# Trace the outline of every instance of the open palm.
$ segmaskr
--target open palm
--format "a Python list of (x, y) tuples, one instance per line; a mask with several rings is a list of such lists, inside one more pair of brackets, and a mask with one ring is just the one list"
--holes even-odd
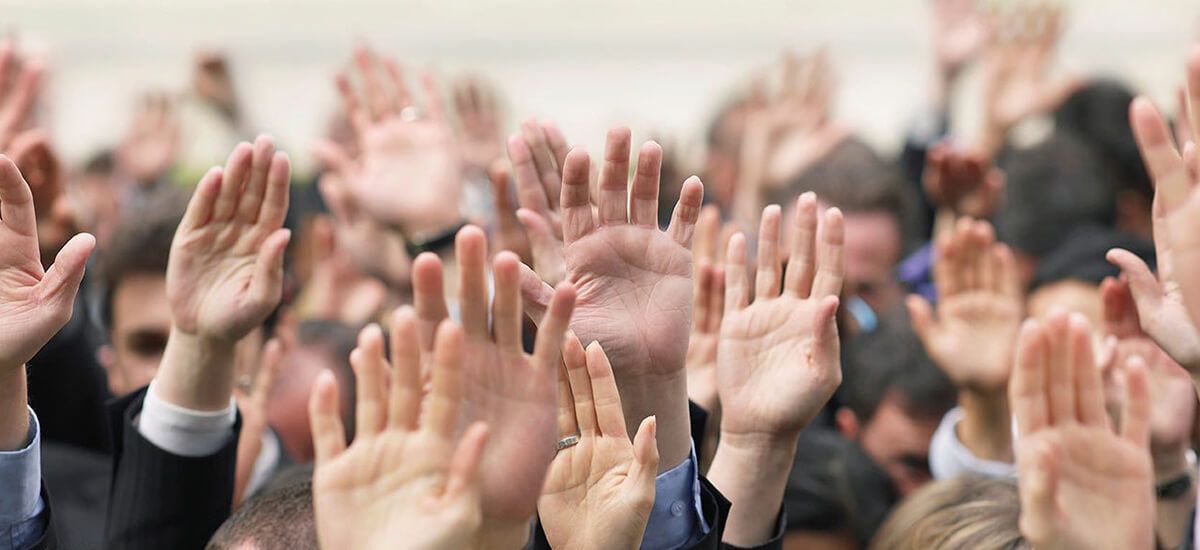
[(694, 177), (685, 182), (672, 221), (665, 233), (658, 229), (657, 196), (663, 150), (652, 141), (641, 148), (632, 187), (628, 183), (630, 144), (629, 130), (623, 128), (610, 131), (600, 178), (598, 209), (594, 216), (589, 200), (589, 159), (586, 152), (575, 149), (565, 159), (561, 197), (567, 278), (579, 291), (571, 329), (584, 341), (600, 341), (617, 372), (671, 374), (684, 368), (691, 323), (692, 275), (690, 240), (704, 191), (699, 180)]
[(929, 302), (917, 295), (910, 296), (908, 305), (914, 328), (931, 358), (958, 386), (985, 392), (1003, 392), (1007, 386), (1012, 364), (1012, 350), (1023, 314), (1023, 297), (1014, 258), (1005, 245), (995, 243), (994, 233), (989, 223), (962, 218), (953, 230), (937, 241), (937, 256), (933, 269), (939, 299), (936, 320)]
[(814, 195), (809, 192), (798, 199), (794, 224), (796, 238), (787, 268), (786, 281), (782, 281), (779, 258), (780, 208), (773, 204), (764, 210), (760, 225), (755, 302), (750, 303), (750, 285), (747, 277), (745, 239), (740, 233), (730, 240), (726, 261), (725, 315), (721, 325), (717, 364), (717, 384), (723, 411), (722, 431), (732, 433), (797, 433), (808, 423), (841, 383), (841, 369), (835, 317), (844, 271), (842, 248), (844, 238), (841, 214), (837, 209), (827, 210), (818, 246), (817, 202)]
[(201, 180), (173, 240), (167, 273), (167, 291), (176, 328), (186, 333), (202, 335), (235, 342), (260, 324), (279, 301), (282, 290), (282, 257), (291, 233), (282, 227), (288, 204), (289, 163), (285, 154), (275, 152), (271, 138), (260, 137), (253, 146), (243, 143), (233, 150), (224, 169), (214, 168)]
[(0, 156), (0, 367), (19, 367), (29, 360), (70, 319), (75, 299), (87, 259), (95, 245), (95, 238), (86, 234), (77, 235), (66, 244), (48, 271), (43, 269), (39, 254), (36, 215), (31, 191), (14, 163), (6, 157)]
[(632, 443), (628, 436), (620, 398), (609, 362), (598, 344), (592, 343), (585, 352), (577, 339), (569, 337), (563, 354), (568, 380), (561, 381), (560, 416), (569, 420), (560, 429), (560, 436), (578, 435), (578, 443), (559, 451), (552, 462), (538, 507), (539, 517), (551, 546), (557, 548), (637, 548), (641, 541), (655, 497), (655, 475), (658, 459), (655, 443), (655, 419), (644, 419)]
[(1045, 322), (1027, 321), (1019, 337), (1014, 373), (1008, 392), (1015, 413), (1018, 433), (1017, 462), (1021, 504), (1020, 531), (1036, 548), (1088, 549), (1099, 548), (1151, 548), (1153, 544), (1154, 508), (1152, 463), (1149, 451), (1151, 406), (1146, 364), (1140, 359), (1133, 359), (1122, 365), (1127, 382), (1127, 396), (1122, 408), (1120, 433), (1114, 433), (1105, 409), (1104, 392), (1093, 356), (1089, 322), (1081, 315), (1061, 312), (1052, 313)]
[(431, 362), (433, 380), (428, 393), (421, 388), (416, 322), (410, 310), (400, 312), (393, 327), (393, 366), (390, 370), (383, 356), (383, 334), (374, 324), (363, 331), (351, 359), (357, 377), (356, 433), (352, 444), (347, 448), (339, 414), (336, 383), (328, 371), (321, 375), (314, 387), (310, 406), (316, 461), (313, 480), (318, 537), (323, 548), (393, 548), (400, 544), (407, 548), (431, 549), (468, 547), (475, 544), (482, 518), (477, 473), (487, 429), (482, 425), (473, 425), (456, 445), (457, 414), (462, 398), (460, 386), (463, 338), (461, 329), (448, 321), (439, 329)]

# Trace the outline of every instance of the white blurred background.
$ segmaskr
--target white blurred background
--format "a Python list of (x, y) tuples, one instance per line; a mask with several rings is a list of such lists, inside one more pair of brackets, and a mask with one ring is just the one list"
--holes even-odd
[[(571, 140), (597, 148), (606, 127), (617, 122), (630, 124), (642, 137), (653, 131), (694, 152), (715, 107), (750, 75), (776, 61), (785, 48), (805, 51), (824, 44), (830, 48), (838, 77), (837, 116), (888, 152), (898, 146), (905, 124), (928, 96), (931, 68), (926, 0), (691, 0), (687, 2), (651, 0), (278, 0), (237, 1), (227, 0), (0, 0), (0, 25), (45, 56), (51, 67), (48, 113), (57, 143), (72, 161), (117, 141), (123, 132), (138, 93), (148, 88), (186, 88), (196, 48), (218, 48), (229, 55), (242, 104), (253, 129), (272, 132), (303, 166), (314, 138), (323, 131), (336, 102), (331, 77), (357, 40), (365, 40), (414, 67), (431, 67), (447, 78), (475, 72), (497, 84), (506, 100), (509, 128), (530, 114), (556, 118)], [(1060, 63), (1063, 71), (1120, 75), (1161, 102), (1168, 102), (1181, 80), (1181, 62), (1189, 43), (1200, 37), (1197, 0), (1076, 0), (1070, 4)], [(977, 79), (968, 77), (956, 108), (963, 129), (970, 129), (976, 105), (970, 99)]]

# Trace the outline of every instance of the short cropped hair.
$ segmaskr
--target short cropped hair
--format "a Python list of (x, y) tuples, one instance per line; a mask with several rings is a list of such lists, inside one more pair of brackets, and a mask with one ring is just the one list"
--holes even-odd
[(315, 550), (319, 549), (316, 532), (311, 480), (305, 480), (282, 487), (278, 490), (257, 495), (244, 503), (224, 522), (206, 546), (206, 550), (235, 550), (249, 546), (257, 550)]
[(952, 383), (927, 355), (904, 310), (898, 309), (882, 315), (875, 331), (857, 335), (845, 343), (843, 359), (843, 383), (838, 392), (839, 402), (853, 412), (862, 423), (870, 420), (889, 393), (894, 391), (901, 399), (901, 405), (909, 415), (922, 418), (940, 418), (956, 403), (957, 393)]

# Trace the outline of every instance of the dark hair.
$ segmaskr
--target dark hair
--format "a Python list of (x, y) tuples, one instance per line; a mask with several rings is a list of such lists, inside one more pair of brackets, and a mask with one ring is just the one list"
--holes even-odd
[(914, 244), (917, 198), (903, 180), (897, 168), (882, 158), (866, 143), (855, 137), (847, 137), (824, 156), (767, 197), (770, 203), (787, 205), (803, 192), (814, 191), (822, 200), (849, 212), (885, 212), (894, 216), (901, 234), (901, 244), (906, 251)]
[(316, 534), (311, 481), (306, 480), (283, 487), (278, 490), (257, 495), (242, 504), (221, 526), (205, 547), (209, 550), (232, 550), (251, 542), (256, 550), (315, 550), (319, 547)]
[(996, 226), (1000, 238), (1018, 250), (1040, 258), (1058, 247), (1074, 227), (1083, 224), (1112, 225), (1115, 218), (1116, 191), (1114, 181), (1106, 174), (1099, 154), (1076, 134), (1064, 130), (1057, 132), (1044, 142), (1028, 149), (1005, 149), (998, 158), (998, 165), (1006, 172), (1005, 204), (998, 216)]
[(1100, 160), (1116, 180), (1121, 189), (1135, 191), (1148, 198), (1153, 198), (1154, 190), (1134, 137), (1129, 116), (1129, 108), (1135, 96), (1134, 92), (1122, 82), (1107, 78), (1100, 78), (1091, 81), (1067, 98), (1054, 114), (1056, 128), (1070, 131), (1085, 141), (1100, 154)]
[(811, 427), (802, 432), (784, 498), (787, 514), (787, 531), (814, 531), (826, 533), (842, 533), (852, 536), (864, 545), (871, 539), (898, 498), (892, 480), (859, 446), (844, 438), (840, 433), (828, 428)]
[(112, 305), (113, 295), (123, 279), (134, 274), (166, 275), (172, 240), (186, 208), (186, 197), (174, 188), (164, 187), (144, 197), (142, 201), (126, 212), (119, 221), (107, 248), (100, 253), (98, 260), (98, 275), (102, 282), (101, 311), (101, 321), (106, 330), (112, 330)]
[(862, 423), (871, 419), (882, 402), (890, 392), (897, 392), (907, 413), (922, 418), (940, 418), (954, 405), (957, 395), (955, 388), (949, 380), (927, 355), (901, 307), (880, 317), (880, 323), (875, 331), (859, 334), (845, 343), (843, 357), (843, 383), (838, 392), (839, 402), (851, 410)]
[(1120, 275), (1120, 270), (1106, 260), (1105, 253), (1112, 248), (1123, 248), (1135, 254), (1152, 266), (1156, 264), (1156, 254), (1152, 243), (1134, 235), (1120, 232), (1110, 228), (1092, 225), (1085, 225), (1075, 228), (1055, 250), (1041, 259), (1035, 272), (1031, 287), (1036, 288), (1044, 285), (1066, 280), (1075, 280), (1098, 285), (1107, 277), (1115, 277)]
[(114, 151), (110, 149), (104, 149), (95, 153), (86, 159), (83, 164), (82, 173), (86, 175), (96, 175), (105, 176), (113, 174), (116, 170), (116, 160)]

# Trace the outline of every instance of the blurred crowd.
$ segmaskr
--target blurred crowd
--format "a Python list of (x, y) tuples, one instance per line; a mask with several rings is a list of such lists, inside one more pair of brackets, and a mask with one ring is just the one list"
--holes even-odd
[[(667, 136), (637, 144), (627, 126), (610, 129), (602, 152), (575, 146), (546, 113), (508, 113), (501, 83), (473, 74), (444, 79), (361, 44), (329, 76), (341, 99), (337, 113), (295, 113), (328, 119), (325, 137), (305, 150), (284, 152), (245, 116), (229, 59), (219, 52), (197, 52), (186, 90), (146, 90), (124, 132), (76, 166), (63, 163), (41, 117), (48, 67), (9, 37), (0, 48), (0, 548), (200, 548), (227, 549), (490, 548), (1120, 549), (1197, 547), (1200, 353), (1200, 46), (1179, 53), (1179, 99), (1159, 108), (1115, 75), (1071, 74), (1057, 63), (1057, 45), (1069, 20), (1058, 2), (988, 4), (967, 0), (928, 0), (934, 73), (894, 158), (878, 151), (832, 115), (838, 95), (836, 54), (825, 48), (764, 61), (709, 117), (701, 162), (692, 167)], [(972, 66), (983, 74), (981, 126), (965, 133), (950, 114)], [(181, 143), (219, 143), (228, 160), (213, 168), (189, 158)], [(291, 157), (311, 155), (319, 169), (310, 176), (293, 173)]]

